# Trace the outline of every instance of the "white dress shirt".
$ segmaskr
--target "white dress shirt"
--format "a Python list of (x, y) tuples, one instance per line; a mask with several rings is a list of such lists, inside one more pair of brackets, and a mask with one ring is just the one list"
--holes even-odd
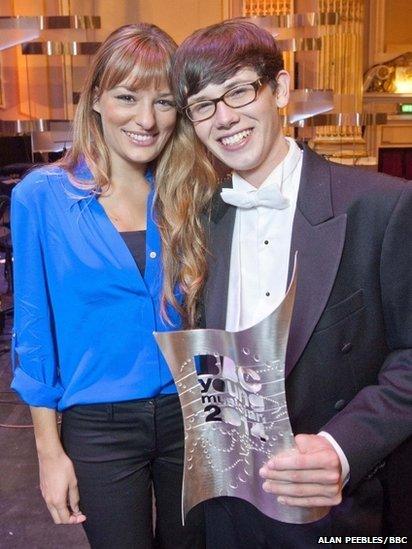
[[(288, 153), (284, 159), (269, 175), (258, 189), (234, 172), (232, 178), (234, 191), (247, 195), (246, 207), (237, 207), (232, 241), (226, 321), (226, 331), (239, 331), (249, 328), (269, 315), (282, 301), (286, 293), (293, 222), (296, 206), (302, 167), (302, 152), (293, 139), (286, 137), (289, 147)], [(347, 481), (349, 470), (349, 464), (340, 446), (329, 433), (321, 432), (324, 437), (332, 444), (341, 461), (342, 469), (342, 480)], [(259, 189), (271, 188), (274, 193), (282, 194), (277, 198), (278, 206), (259, 205)], [(225, 361), (224, 370), (231, 369), (230, 361)], [(226, 371), (227, 376), (232, 378), (231, 371)], [(221, 198), (226, 198), (224, 189)]]
[[(282, 209), (259, 206), (246, 209), (237, 208), (233, 234), (230, 269), (226, 324), (227, 331), (237, 331), (249, 328), (267, 316), (277, 307), (284, 297), (286, 290), (293, 221), (296, 205), (302, 166), (302, 152), (293, 139), (287, 138), (289, 146), (288, 153), (282, 162), (273, 170), (262, 184), (260, 189), (272, 186), (290, 203)], [(233, 177), (233, 190), (245, 192), (252, 195), (258, 193), (258, 189), (234, 172)]]

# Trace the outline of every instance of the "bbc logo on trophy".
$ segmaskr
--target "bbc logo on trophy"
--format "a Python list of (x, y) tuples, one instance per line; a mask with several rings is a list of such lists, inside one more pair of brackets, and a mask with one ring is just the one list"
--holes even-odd
[[(199, 329), (169, 332), (155, 332), (155, 337), (173, 375), (179, 395), (183, 415), (185, 432), (185, 454), (183, 482), (182, 511), (183, 517), (196, 505), (208, 499), (221, 496), (229, 496), (241, 498), (249, 502), (269, 517), (283, 522), (300, 524), (318, 520), (326, 514), (327, 509), (293, 507), (280, 504), (275, 495), (263, 491), (259, 470), (270, 457), (280, 451), (294, 447), (294, 439), (288, 415), (285, 391), (285, 356), (296, 289), (296, 267), (291, 282), (283, 301), (269, 316), (249, 329), (238, 332), (210, 329)], [(197, 370), (201, 364), (206, 365), (206, 373), (198, 374)]]

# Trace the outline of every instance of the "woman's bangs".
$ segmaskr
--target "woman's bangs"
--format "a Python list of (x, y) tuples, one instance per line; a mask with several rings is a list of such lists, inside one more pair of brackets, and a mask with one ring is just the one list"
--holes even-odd
[(126, 52), (113, 63), (111, 65), (111, 70), (108, 66), (102, 79), (101, 86), (102, 89), (111, 89), (120, 85), (124, 85), (130, 89), (144, 89), (153, 86), (158, 89), (165, 84), (169, 86), (171, 62), (169, 53), (165, 51), (157, 49), (150, 49), (141, 45), (132, 52)]

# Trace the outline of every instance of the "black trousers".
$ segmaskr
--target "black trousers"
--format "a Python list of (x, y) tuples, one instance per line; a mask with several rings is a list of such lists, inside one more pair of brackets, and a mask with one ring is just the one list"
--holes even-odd
[[(372, 538), (382, 536), (382, 486), (379, 479), (375, 476), (360, 483), (354, 492), (344, 495), (343, 501), (339, 506), (333, 507), (325, 517), (315, 522), (304, 524), (295, 524), (283, 523), (269, 518), (248, 502), (234, 497), (219, 497), (207, 501), (203, 504), (206, 526), (206, 549), (314, 549), (320, 547), (320, 538), (322, 548), (348, 546), (354, 545), (332, 541), (340, 537), (344, 540), (345, 536), (366, 537)], [(370, 547), (378, 547), (380, 544), (370, 544)], [(359, 547), (367, 546), (363, 542)]]
[[(181, 517), (181, 491), (184, 445), (183, 424), (179, 400), (175, 394), (153, 398), (116, 403), (75, 406), (62, 413), (62, 439), (65, 450), (73, 462), (78, 481), (80, 496), (80, 508), (87, 518), (84, 527), (92, 549), (191, 549), (203, 547), (202, 517), (200, 509), (190, 514), (187, 526), (183, 527)], [(152, 522), (153, 508), (152, 493), (155, 497), (156, 521), (154, 528)]]
[(293, 524), (283, 523), (269, 518), (248, 502), (234, 497), (220, 497), (204, 502), (204, 506), (206, 525), (206, 549), (312, 549), (320, 547), (328, 549), (332, 546), (328, 543), (323, 543), (319, 546), (318, 540), (322, 536), (330, 537), (332, 533), (330, 527), (330, 520), (328, 516), (314, 523), (308, 524)]

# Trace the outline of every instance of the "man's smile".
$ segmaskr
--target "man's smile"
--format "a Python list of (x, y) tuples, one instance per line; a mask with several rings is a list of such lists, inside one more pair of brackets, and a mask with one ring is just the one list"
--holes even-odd
[(240, 144), (244, 144), (249, 136), (251, 135), (253, 130), (252, 127), (244, 130), (237, 132), (231, 135), (219, 138), (218, 140), (224, 147), (229, 149), (237, 147)]

